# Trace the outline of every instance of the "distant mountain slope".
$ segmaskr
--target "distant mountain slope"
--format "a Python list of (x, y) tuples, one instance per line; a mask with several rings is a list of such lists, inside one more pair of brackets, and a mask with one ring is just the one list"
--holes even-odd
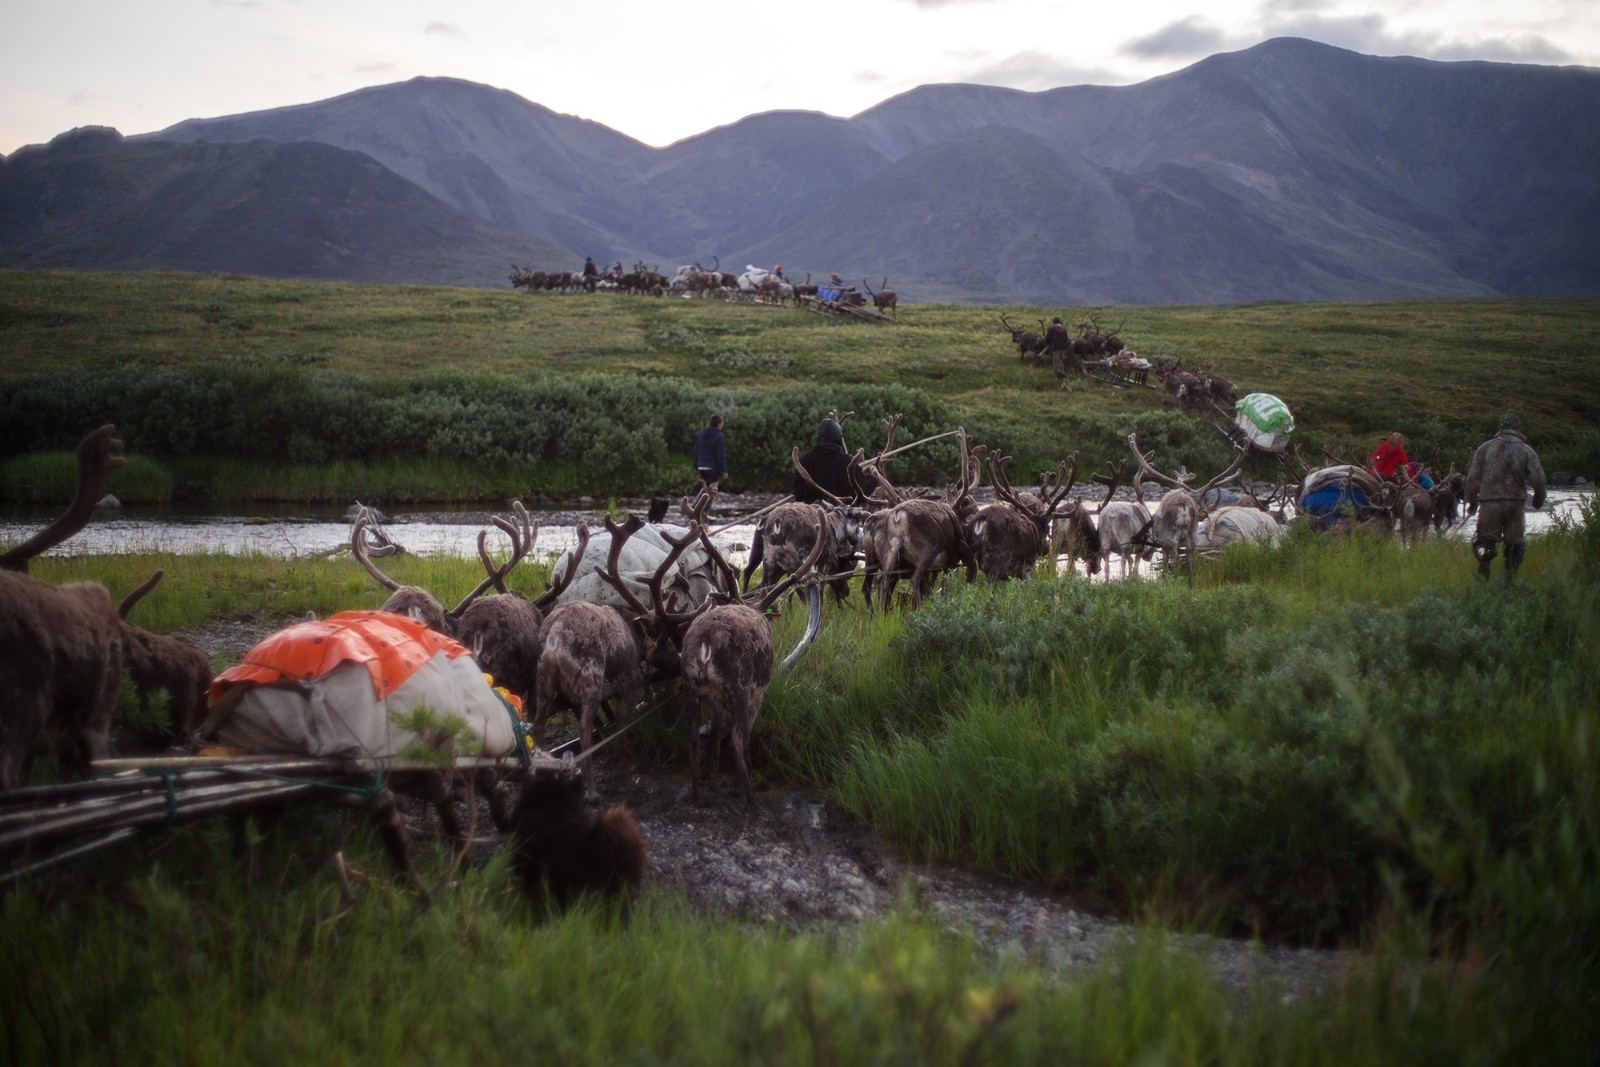
[(630, 193), (653, 157), (653, 150), (600, 124), (559, 114), (502, 90), (448, 78), (420, 78), (404, 83), (364, 89), (321, 102), (221, 118), (188, 120), (152, 136), (168, 141), (319, 141), (367, 154), (448, 203), (495, 224), (604, 259), (601, 249), (633, 247)]
[(949, 299), (1054, 303), (1201, 302), (1600, 292), (1600, 70), (1370, 57), (1302, 40), (1279, 39), (1131, 87), (1063, 87), (1038, 93), (969, 85), (922, 86), (845, 121), (805, 112), (762, 113), (659, 150), (495, 89), (450, 79), (418, 79), (290, 108), (182, 123), (150, 138), (186, 142), (315, 141), (363, 153), (463, 213), (604, 261), (678, 263), (785, 265), (787, 272), (890, 280), (906, 302)]
[(571, 253), (496, 228), (447, 205), (366, 156), (321, 144), (259, 141), (242, 144), (127, 143), (113, 131), (96, 130), (61, 136), (48, 147), (16, 153), (0, 165), (0, 264), (13, 268), (63, 266), (90, 269), (166, 268), (329, 279), (505, 284), (511, 263), (546, 257), (551, 264), (571, 264)]

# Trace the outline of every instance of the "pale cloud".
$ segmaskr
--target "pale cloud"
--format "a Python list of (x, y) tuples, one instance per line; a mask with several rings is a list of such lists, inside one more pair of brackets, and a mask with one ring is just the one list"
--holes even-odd
[(1236, 47), (1221, 29), (1199, 16), (1192, 15), (1171, 23), (1149, 34), (1126, 41), (1120, 50), (1123, 54), (1143, 60), (1187, 60), (1199, 58)]
[(951, 8), (959, 6), (975, 6), (994, 2), (994, 0), (910, 0), (914, 7), (924, 10), (931, 10), (943, 8)]
[(435, 21), (427, 24), (424, 29), (424, 34), (431, 37), (442, 37), (466, 40), (467, 34), (457, 26), (453, 24)]
[(1439, 46), (1430, 52), (1430, 57), (1439, 60), (1476, 60), (1553, 65), (1569, 64), (1573, 58), (1569, 52), (1539, 35), (1525, 35), (1508, 38), (1464, 41)]
[(1055, 88), (1081, 79), (1081, 68), (1061, 56), (1035, 50), (1016, 53), (999, 60), (974, 63), (963, 68), (948, 80), (958, 82), (968, 82), (1033, 91)]

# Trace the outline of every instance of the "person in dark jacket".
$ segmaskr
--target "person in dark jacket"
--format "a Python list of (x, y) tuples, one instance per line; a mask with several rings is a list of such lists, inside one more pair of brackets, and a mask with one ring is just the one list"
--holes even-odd
[(1473, 550), (1479, 564), (1479, 577), (1486, 579), (1490, 576), (1490, 565), (1496, 553), (1496, 543), (1504, 540), (1506, 552), (1505, 579), (1508, 583), (1514, 579), (1525, 552), (1524, 497), (1531, 488), (1533, 509), (1541, 508), (1546, 498), (1546, 478), (1538, 456), (1522, 435), (1517, 415), (1502, 416), (1495, 436), (1478, 447), (1470, 463), (1464, 487), (1467, 503), (1478, 508)]
[[(799, 463), (818, 486), (842, 500), (859, 504), (862, 499), (851, 482), (849, 472), (851, 459), (845, 447), (843, 431), (840, 423), (831, 417), (820, 421), (813, 447), (799, 456)], [(794, 495), (799, 502), (809, 503), (827, 499), (797, 471), (794, 478)], [(859, 471), (857, 477), (866, 492), (876, 487), (876, 479)]]
[(715, 492), (719, 482), (728, 476), (726, 457), (725, 436), (722, 428), (724, 421), (722, 414), (713, 414), (710, 418), (708, 424), (697, 433), (693, 446), (693, 462), (703, 485)]

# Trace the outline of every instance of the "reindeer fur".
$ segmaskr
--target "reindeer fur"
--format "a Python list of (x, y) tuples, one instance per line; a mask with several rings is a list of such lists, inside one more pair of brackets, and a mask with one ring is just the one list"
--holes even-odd
[[(824, 543), (819, 562), (828, 574), (834, 574), (853, 569), (856, 543), (860, 536), (860, 526), (845, 510), (816, 503), (796, 503), (779, 504), (763, 520), (742, 578), (746, 588), (757, 565), (762, 568), (761, 588), (770, 587), (785, 575), (795, 573), (810, 555), (816, 542), (819, 515)], [(829, 581), (836, 601), (842, 603), (849, 595), (849, 579), (848, 575)]]
[(1183, 489), (1171, 489), (1163, 495), (1151, 517), (1149, 533), (1161, 549), (1163, 570), (1169, 569), (1179, 549), (1183, 549), (1186, 572), (1190, 584), (1193, 585), (1193, 557), (1197, 530), (1200, 520), (1198, 505), (1193, 492)]
[(475, 600), (464, 609), (456, 626), (456, 639), (471, 650), (482, 669), (493, 677), (495, 682), (523, 699), (525, 709), (532, 705), (542, 647), (541, 633), (545, 616), (532, 602), (515, 593), (489, 595)]
[(109, 755), (109, 732), (120, 692), (123, 656), (121, 620), (107, 590), (97, 583), (82, 582), (55, 587), (27, 575), (29, 559), (80, 531), (88, 522), (106, 476), (126, 460), (112, 451), (123, 446), (110, 423), (88, 434), (77, 446), (78, 484), (74, 499), (64, 514), (38, 534), (0, 556), (0, 692), (6, 702), (0, 709), (0, 789), (20, 788), (28, 783), (31, 760), (37, 754), (55, 754), (63, 757), (69, 771), (87, 772), (90, 761)]
[(1053, 520), (1050, 537), (1050, 552), (1052, 556), (1067, 555), (1069, 567), (1079, 558), (1085, 561), (1087, 573), (1092, 576), (1100, 571), (1101, 561), (1099, 536), (1093, 519), (1087, 509), (1077, 502), (1070, 502)]
[(206, 715), (206, 693), (214, 677), (211, 659), (196, 643), (178, 636), (155, 633), (124, 621), (120, 625), (124, 654), (124, 667), (135, 688), (140, 709), (148, 712), (151, 700), (159, 689), (169, 694), (170, 733), (160, 735), (142, 735), (134, 740), (141, 746), (158, 748), (187, 741), (200, 727)]
[(1036, 519), (1009, 503), (998, 502), (981, 507), (966, 524), (965, 535), (978, 570), (990, 581), (1029, 577), (1045, 543), (1041, 529)]
[(868, 542), (865, 588), (870, 590), (874, 575), (882, 582), (879, 592), (880, 606), (887, 611), (897, 579), (909, 572), (913, 604), (920, 605), (938, 574), (958, 563), (965, 563), (969, 581), (976, 575), (976, 565), (965, 537), (964, 525), (951, 505), (941, 501), (913, 497), (871, 516), (863, 539)]
[[(667, 641), (647, 643), (640, 629), (618, 608), (581, 601), (572, 601), (556, 605), (544, 619), (543, 644), (535, 688), (536, 695), (532, 726), (535, 739), (542, 741), (549, 717), (558, 708), (572, 709), (578, 716), (581, 753), (592, 748), (594, 724), (601, 704), (611, 704), (618, 730), (626, 729), (628, 713), (623, 699), (648, 680), (676, 673), (676, 652)], [(586, 763), (583, 772), (588, 797), (597, 796), (592, 770)]]
[(0, 693), (5, 693), (7, 706), (0, 715), (0, 789), (20, 788), (28, 783), (31, 757), (41, 754), (61, 755), (69, 773), (87, 773), (90, 761), (109, 756), (109, 733), (120, 691), (123, 657), (121, 622), (109, 592), (99, 583), (84, 582), (55, 587), (24, 574), (0, 570)]
[(713, 607), (697, 616), (684, 634), (681, 657), (683, 694), (691, 731), (692, 798), (699, 801), (701, 782), (701, 707), (707, 704), (711, 710), (711, 738), (720, 739), (724, 711), (731, 715), (731, 734), (738, 788), (749, 806), (755, 805), (749, 765), (749, 754), (754, 725), (773, 675), (775, 660), (770, 625), (762, 613), (742, 603)]
[(512, 814), (512, 865), (529, 895), (539, 902), (547, 897), (560, 910), (583, 893), (626, 900), (638, 891), (646, 865), (648, 849), (641, 827), (625, 805), (617, 804), (592, 817), (584, 805), (584, 782), (576, 775), (560, 772), (534, 775), (525, 783)]
[(1099, 512), (1098, 538), (1099, 551), (1108, 579), (1110, 575), (1110, 556), (1116, 553), (1120, 558), (1122, 576), (1127, 577), (1135, 558), (1149, 559), (1153, 552), (1139, 537), (1151, 522), (1151, 516), (1144, 504), (1132, 501), (1109, 501)]

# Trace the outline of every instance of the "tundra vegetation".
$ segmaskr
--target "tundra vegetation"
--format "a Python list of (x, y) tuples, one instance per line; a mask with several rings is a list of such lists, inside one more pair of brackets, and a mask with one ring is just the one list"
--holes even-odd
[[(1193, 578), (1089, 584), (1076, 579), (968, 584), (954, 575), (912, 612), (833, 608), (801, 669), (773, 677), (754, 737), (753, 784), (823, 789), (907, 853), (1074, 894), (1142, 925), (1134, 945), (1097, 974), (1059, 977), (1018, 952), (991, 957), (916, 908), (849, 930), (765, 930), (691, 912), (672, 894), (643, 892), (624, 928), (608, 910), (583, 903), (536, 925), (506, 857), (460, 873), (424, 908), (409, 884), (387, 877), (382, 843), (371, 825), (315, 807), (290, 811), (269, 832), (202, 822), (139, 839), (0, 890), (0, 941), (16, 981), (0, 982), (0, 1038), (10, 1062), (339, 1058), (357, 1047), (375, 1059), (475, 1063), (521, 1047), (566, 1060), (996, 1062), (1322, 1063), (1584, 1061), (1600, 1039), (1600, 736), (1600, 508), (1591, 497), (1578, 518), (1532, 544), (1517, 585), (1480, 584), (1459, 541), (1289, 533), (1273, 546), (1244, 546), (1194, 564)], [(167, 573), (138, 605), (139, 625), (158, 633), (237, 624), (255, 628), (382, 602), (388, 593), (350, 560), (129, 553), (113, 557), (38, 557), (30, 573), (45, 584), (95, 580), (119, 595)], [(1176, 426), (1157, 398), (1073, 382), (1067, 392), (1013, 360), (988, 311), (904, 305), (900, 333), (871, 333), (891, 354), (923, 328), (949, 342), (967, 320), (992, 380), (1014, 373), (1060, 447), (1090, 448), (1058, 421), (1080, 401), (1119, 432), (1103, 455), (1127, 458), (1126, 431), (1168, 463), (1188, 462), (1155, 427)], [(1594, 362), (1592, 303), (1507, 302), (1571, 346), (1567, 387), (1543, 396), (1496, 363), (1459, 372), (1503, 374), (1504, 386), (1465, 388), (1452, 411), (1414, 417), (1465, 433), (1471, 408), (1541, 410), (1581, 460)], [(1178, 931), (1239, 933), (1301, 945), (1358, 947), (1367, 962), (1318, 992), (1226, 988)], [(483, 582), (479, 561), (405, 556), (385, 560), (385, 573), (453, 604)], [(682, 709), (670, 704), (629, 741), (668, 774), (688, 771), (691, 741)], [(1427, 349), (1479, 304), (1370, 306), (1364, 318), (1418, 313), (1415, 341)], [(458, 299), (548, 318), (589, 298), (466, 293)], [(549, 562), (529, 560), (504, 577), (508, 592), (535, 597), (550, 581)], [(339, 849), (366, 877), (352, 894), (327, 868)], [(1343, 311), (1273, 307), (1186, 314), (1295, 317)], [(881, 381), (942, 406), (929, 421), (981, 405)], [(773, 620), (776, 647), (797, 643), (802, 612)], [(378, 391), (410, 397), (412, 379), (396, 376)], [(108, 275), (107, 289), (164, 282)], [(1309, 402), (1331, 420), (1338, 391)], [(720, 306), (714, 314), (795, 315)], [(214, 279), (253, 292), (273, 283)]]
[[(1591, 298), (1082, 309), (921, 305), (902, 292), (898, 324), (863, 323), (786, 308), (594, 294), (560, 296), (505, 290), (327, 284), (212, 275), (0, 271), (0, 500), (56, 503), (73, 481), (66, 454), (93, 424), (115, 422), (131, 459), (109, 487), (128, 502), (200, 498), (348, 505), (349, 501), (453, 503), (683, 490), (689, 445), (709, 410), (727, 412), (735, 470), (730, 488), (785, 489), (791, 481), (790, 448), (809, 441), (821, 412), (854, 409), (862, 426), (903, 411), (906, 440), (958, 425), (1014, 458), (1015, 471), (1047, 470), (1076, 450), (1086, 471), (1124, 457), (1128, 432), (1170, 466), (1219, 471), (1229, 458), (1223, 440), (1200, 418), (1161, 401), (1159, 389), (1116, 388), (1069, 373), (1063, 380), (1009, 355), (1017, 350), (997, 315), (1018, 325), (1097, 318), (1145, 357), (1222, 373), (1241, 390), (1278, 394), (1296, 413), (1298, 442), (1314, 457), (1329, 439), (1365, 455), (1382, 435), (1402, 427), (1412, 454), (1462, 462), (1507, 407), (1520, 413), (1549, 470), (1600, 471), (1600, 302)], [(901, 484), (947, 478), (956, 454), (948, 440), (896, 462)], [(60, 452), (54, 467), (29, 455)]]

